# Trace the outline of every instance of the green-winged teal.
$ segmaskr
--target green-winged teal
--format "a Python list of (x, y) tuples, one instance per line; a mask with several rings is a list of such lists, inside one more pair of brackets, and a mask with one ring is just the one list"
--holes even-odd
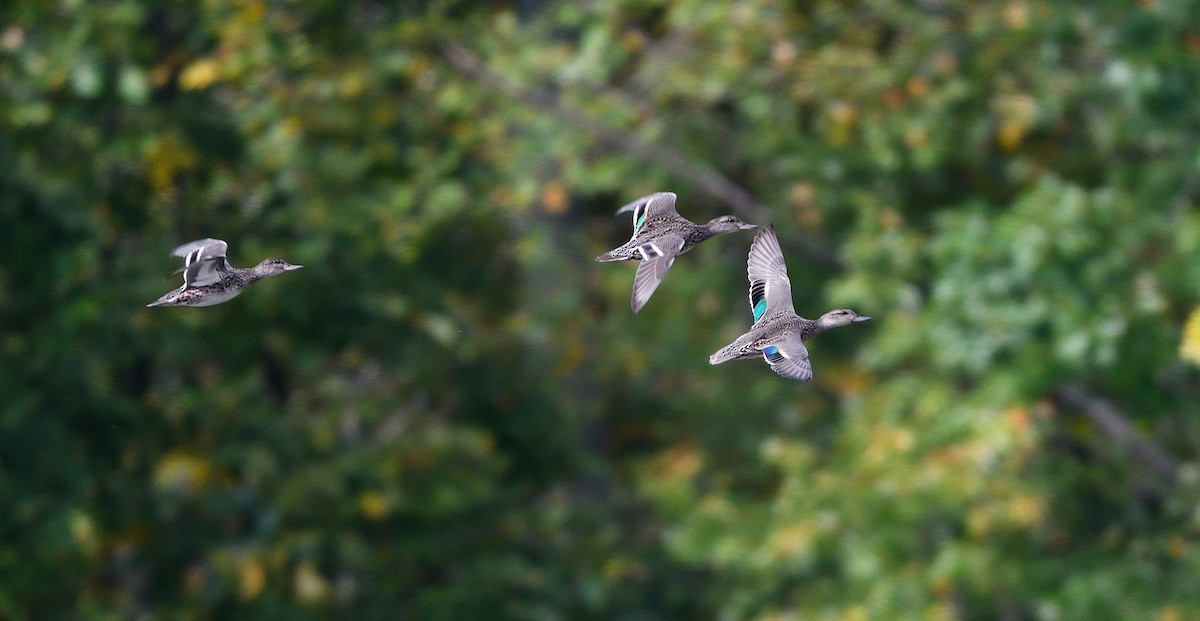
[(756, 225), (746, 224), (731, 215), (717, 217), (702, 225), (698, 225), (680, 216), (676, 210), (676, 194), (671, 192), (659, 192), (636, 200), (620, 208), (616, 214), (633, 211), (634, 232), (630, 240), (621, 246), (597, 257), (600, 262), (631, 260), (642, 261), (636, 272), (630, 308), (636, 313), (645, 305), (678, 255), (688, 251), (699, 243), (713, 236), (738, 230), (756, 228)]
[(812, 370), (808, 352), (803, 342), (828, 329), (853, 323), (868, 321), (870, 317), (860, 316), (850, 309), (838, 309), (827, 312), (816, 320), (805, 319), (796, 314), (792, 300), (790, 283), (780, 246), (772, 226), (767, 226), (756, 235), (749, 253), (748, 262), (749, 296), (754, 322), (750, 331), (710, 356), (710, 364), (716, 365), (735, 359), (762, 356), (774, 371), (783, 377), (803, 381), (811, 380)]
[(181, 245), (172, 251), (172, 256), (184, 257), (185, 264), (181, 271), (184, 277), (184, 285), (164, 295), (146, 306), (193, 306), (198, 307), (215, 305), (235, 297), (247, 287), (258, 280), (303, 267), (299, 265), (293, 265), (276, 258), (266, 259), (253, 268), (237, 268), (229, 265), (226, 259), (227, 243), (221, 240), (203, 239)]

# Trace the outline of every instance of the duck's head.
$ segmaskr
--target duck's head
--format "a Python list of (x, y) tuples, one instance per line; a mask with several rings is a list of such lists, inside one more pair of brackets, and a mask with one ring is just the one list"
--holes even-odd
[(274, 258), (268, 258), (259, 263), (254, 270), (263, 277), (276, 275), (288, 271), (300, 269), (304, 266), (290, 264), (282, 259)]
[(743, 222), (733, 215), (723, 215), (709, 221), (705, 226), (710, 231), (715, 234), (732, 232), (738, 230), (744, 230), (757, 228), (757, 225), (749, 224)]
[(816, 320), (819, 326), (824, 329), (872, 320), (871, 317), (858, 315), (855, 311), (848, 309), (835, 309), (824, 314)]

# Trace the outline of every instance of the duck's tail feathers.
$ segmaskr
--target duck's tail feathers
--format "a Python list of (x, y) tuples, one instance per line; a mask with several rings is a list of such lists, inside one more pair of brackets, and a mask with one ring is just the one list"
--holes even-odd
[(710, 356), (709, 361), (710, 365), (716, 365), (745, 356), (745, 354), (736, 347), (737, 343), (733, 343), (717, 351)]
[(597, 257), (596, 260), (600, 262), (608, 262), (625, 260), (629, 257), (617, 253), (618, 249), (614, 249)]
[(176, 291), (166, 293), (158, 299), (146, 305), (146, 307), (170, 306), (174, 300), (174, 295)]

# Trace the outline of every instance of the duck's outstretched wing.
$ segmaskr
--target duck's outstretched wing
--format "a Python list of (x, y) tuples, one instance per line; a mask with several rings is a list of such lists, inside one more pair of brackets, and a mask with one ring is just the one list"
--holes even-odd
[(808, 351), (798, 333), (792, 333), (786, 340), (763, 348), (762, 352), (766, 361), (776, 373), (786, 378), (801, 381), (806, 381), (812, 378), (812, 369)]
[(772, 315), (781, 310), (794, 313), (790, 284), (781, 248), (772, 225), (768, 225), (756, 235), (748, 256), (748, 277), (750, 284), (749, 292), (750, 306), (756, 323), (765, 316)]
[(661, 192), (642, 197), (623, 206), (617, 210), (616, 215), (629, 211), (633, 211), (634, 234), (636, 235), (646, 221), (671, 213), (677, 214), (676, 207), (676, 194), (672, 192)]
[(204, 239), (187, 243), (176, 248), (171, 252), (172, 256), (184, 257), (185, 263), (182, 269), (185, 288), (204, 286), (221, 281), (229, 273), (229, 266), (226, 259), (227, 245), (225, 241), (214, 239)]
[(663, 277), (674, 261), (684, 244), (684, 237), (673, 234), (665, 236), (644, 244), (637, 249), (642, 258), (636, 271), (631, 302), (631, 307), (634, 313), (639, 312), (659, 285)]

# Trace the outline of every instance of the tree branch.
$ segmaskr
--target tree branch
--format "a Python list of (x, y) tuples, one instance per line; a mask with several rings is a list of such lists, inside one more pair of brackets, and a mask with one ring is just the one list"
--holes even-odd
[(1141, 435), (1133, 426), (1126, 415), (1111, 402), (1092, 393), (1081, 385), (1075, 384), (1068, 384), (1058, 388), (1053, 395), (1054, 400), (1062, 406), (1080, 411), (1107, 438), (1157, 475), (1172, 480), (1177, 474), (1179, 467), (1178, 461), (1152, 442)]
[[(769, 222), (769, 211), (746, 190), (707, 164), (689, 158), (678, 150), (649, 142), (636, 135), (596, 119), (583, 110), (549, 92), (521, 86), (492, 71), (482, 59), (461, 45), (448, 43), (441, 48), (444, 59), (452, 67), (474, 81), (511, 99), (555, 116), (569, 126), (587, 133), (596, 140), (617, 148), (642, 161), (661, 166), (673, 174), (689, 181), (711, 196), (728, 204), (737, 215), (745, 221), (763, 224)], [(802, 250), (809, 260), (827, 269), (836, 270), (841, 267), (834, 251), (819, 240), (807, 236), (801, 240)]]

